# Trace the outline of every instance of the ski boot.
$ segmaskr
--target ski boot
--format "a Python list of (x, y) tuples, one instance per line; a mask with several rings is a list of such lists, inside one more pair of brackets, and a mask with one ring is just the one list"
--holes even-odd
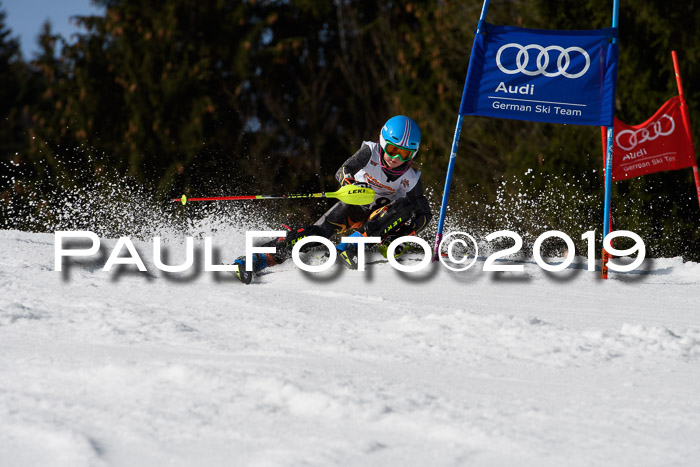
[[(341, 243), (336, 246), (336, 250), (339, 257), (340, 257), (343, 264), (350, 269), (354, 270), (358, 269), (358, 260), (357, 245), (350, 243)], [(355, 232), (349, 237), (364, 236), (359, 232)]]
[(275, 263), (272, 261), (269, 254), (255, 253), (252, 255), (253, 263), (252, 271), (246, 270), (246, 257), (242, 256), (236, 259), (233, 264), (237, 265), (237, 269), (234, 271), (238, 279), (245, 284), (250, 284), (254, 274), (262, 270)]
[[(408, 243), (404, 243), (397, 246), (394, 251), (394, 258), (398, 258), (404, 254), (412, 250), (412, 245)], [(378, 246), (378, 250), (384, 258), (388, 258), (388, 248), (389, 244), (394, 240), (392, 239), (387, 239)]]

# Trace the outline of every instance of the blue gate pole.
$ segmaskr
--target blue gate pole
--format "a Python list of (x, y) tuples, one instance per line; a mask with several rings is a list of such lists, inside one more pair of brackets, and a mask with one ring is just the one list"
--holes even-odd
[(458, 117), (454, 134), (450, 156), (446, 178), (442, 199), (436, 237), (433, 254), (433, 261), (437, 261), (439, 259), (440, 251), (440, 245), (442, 240), (444, 223), (445, 219), (447, 206), (448, 202), (452, 176), (457, 153), (458, 144), (461, 132), (462, 123), (464, 117), (460, 114)]
[[(440, 245), (442, 240), (444, 224), (452, 177), (463, 120), (463, 115), (460, 114), (458, 117), (452, 144), (445, 184), (442, 199), (437, 231), (432, 261), (438, 261), (440, 253)], [(481, 32), (488, 8), (489, 0), (484, 0), (476, 32), (474, 41)], [(469, 80), (469, 72), (471, 69), (471, 63), (473, 56), (473, 47), (470, 59), (470, 65), (468, 69), (464, 92), (466, 93), (466, 87)]]
[[(610, 231), (611, 192), (612, 184), (613, 145), (614, 131), (614, 126), (609, 126), (607, 130), (606, 159), (605, 182), (604, 207), (603, 241)], [(607, 263), (608, 255), (603, 246), (601, 261), (601, 278), (607, 279)], [(613, 5), (613, 10), (612, 27), (618, 29), (619, 0), (614, 0)], [(617, 43), (617, 38), (613, 37), (612, 41)]]

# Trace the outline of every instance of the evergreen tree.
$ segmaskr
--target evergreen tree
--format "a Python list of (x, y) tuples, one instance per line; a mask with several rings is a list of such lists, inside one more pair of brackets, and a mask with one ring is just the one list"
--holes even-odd
[(2, 9), (2, 5), (0, 2), (0, 164), (12, 163), (16, 165), (20, 163), (22, 155), (26, 147), (26, 140), (24, 132), (28, 94), (29, 79), (28, 72), (21, 56), (18, 40), (12, 37), (12, 33), (5, 24), (6, 14)]
[(40, 51), (29, 64), (36, 72), (40, 90), (34, 98), (30, 114), (30, 121), (28, 133), (29, 141), (29, 157), (40, 180), (52, 180), (64, 185), (74, 185), (80, 183), (79, 177), (83, 173), (80, 154), (76, 152), (77, 143), (73, 132), (75, 116), (71, 111), (70, 105), (75, 97), (75, 90), (72, 84), (72, 72), (65, 59), (58, 54), (63, 42), (62, 36), (52, 33), (51, 23), (46, 21), (38, 37)]
[[(700, 70), (700, 39), (695, 33), (695, 26), (700, 20), (700, 7), (692, 2), (677, 3), (660, 0), (647, 0), (635, 3), (633, 7), (623, 5), (620, 10), (619, 27), (620, 52), (615, 114), (626, 123), (635, 124), (645, 121), (667, 100), (678, 93), (670, 51), (677, 50), (691, 117), (693, 138), (697, 142), (700, 135), (700, 117), (694, 118), (700, 110), (698, 100), (700, 89), (695, 86), (695, 77)], [(663, 172), (613, 184), (613, 228), (634, 230), (643, 237), (652, 256), (680, 256), (697, 261), (700, 257), (698, 246), (700, 217), (691, 169)], [(611, 23), (611, 2), (601, 0), (548, 2), (544, 0), (537, 0), (537, 9), (551, 28), (572, 29), (581, 28), (581, 19), (585, 18), (597, 27), (605, 27)], [(602, 171), (602, 151), (599, 138), (594, 138), (587, 144), (582, 144), (572, 160), (584, 160), (584, 154), (591, 154), (591, 170)], [(552, 134), (552, 143), (566, 146), (568, 132), (558, 127)], [(550, 153), (556, 148), (550, 145)], [(556, 164), (549, 170), (557, 170)]]
[[(41, 52), (27, 69), (18, 58), (16, 45), (0, 20), (0, 79), (9, 81), (2, 87), (3, 149), (25, 145), (26, 150), (9, 149), (1, 157), (27, 154), (36, 168), (36, 177), (77, 185), (109, 168), (172, 195), (182, 192), (213, 193), (223, 188), (237, 193), (332, 189), (335, 169), (367, 139), (376, 140), (382, 123), (393, 114), (413, 116), (424, 131), (418, 165), (437, 206), (442, 188), (481, 0), (364, 2), (173, 0), (168, 2), (125, 0), (98, 0), (104, 14), (76, 18), (82, 30), (74, 44), (67, 44), (46, 25), (40, 37)], [(469, 222), (503, 228), (492, 209), (515, 210), (523, 230), (544, 226), (569, 231), (594, 228), (602, 221), (602, 154), (599, 128), (470, 117), (463, 122), (450, 206), (470, 205)], [(700, 123), (696, 83), (700, 48), (693, 26), (700, 20), (700, 9), (691, 3), (678, 5), (660, 0), (643, 0), (632, 8), (622, 5), (620, 21), (620, 59), (616, 114), (629, 124), (643, 121), (676, 91), (669, 51), (677, 44), (696, 140)], [(671, 230), (688, 239), (700, 234), (690, 171), (678, 171), (615, 184), (614, 224), (649, 236), (655, 254), (699, 254), (696, 246), (682, 251), (675, 240), (663, 238)], [(535, 28), (586, 29), (608, 27), (612, 10), (610, 0), (503, 0), (491, 2), (488, 22)], [(526, 197), (532, 203), (511, 206)]]

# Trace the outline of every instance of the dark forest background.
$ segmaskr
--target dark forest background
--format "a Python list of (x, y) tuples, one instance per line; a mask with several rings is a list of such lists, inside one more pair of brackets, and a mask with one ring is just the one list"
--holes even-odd
[[(82, 32), (69, 39), (54, 34), (49, 23), (38, 34), (40, 53), (23, 58), (0, 3), (0, 201), (14, 204), (12, 219), (3, 219), (5, 227), (39, 230), (17, 212), (51, 210), (51, 203), (27, 199), (47, 189), (80, 187), (102, 177), (127, 177), (162, 200), (179, 195), (273, 194), (337, 189), (334, 171), (365, 140), (376, 140), (383, 121), (396, 114), (410, 115), (422, 127), (423, 139), (418, 161), (437, 216), (474, 31), (482, 4), (481, 0), (443, 1), (351, 1), (93, 0), (103, 8), (103, 15), (74, 17)], [(536, 234), (559, 228), (576, 240), (585, 230), (602, 229), (602, 157), (600, 128), (557, 125), (467, 117), (463, 127), (450, 202), (450, 216), (460, 216), (463, 226), (493, 231), (508, 228)], [(696, 142), (700, 132), (700, 7), (694, 2), (670, 2), (666, 0), (622, 0), (619, 21), (620, 49), (616, 115), (631, 125), (647, 120), (662, 103), (677, 93), (670, 50), (677, 49)], [(652, 255), (679, 256), (700, 262), (700, 215), (690, 168), (613, 184), (613, 227), (640, 233)], [(555, 29), (591, 29), (611, 26), (612, 0), (492, 0), (487, 19), (491, 23)], [(295, 214), (313, 216), (329, 207), (294, 204)], [(506, 217), (517, 221), (504, 226)]]

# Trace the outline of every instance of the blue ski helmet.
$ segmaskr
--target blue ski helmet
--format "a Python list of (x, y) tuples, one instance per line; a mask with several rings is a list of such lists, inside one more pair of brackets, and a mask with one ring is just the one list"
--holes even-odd
[[(395, 116), (388, 120), (383, 127), (380, 133), (380, 146), (384, 154), (393, 159), (398, 159), (402, 162), (407, 163), (411, 161), (415, 156), (419, 148), (421, 137), (421, 132), (416, 122), (410, 118), (405, 116)], [(393, 170), (386, 166), (382, 156), (382, 167), (385, 172), (400, 175), (407, 171), (410, 164), (401, 165), (399, 170)]]

